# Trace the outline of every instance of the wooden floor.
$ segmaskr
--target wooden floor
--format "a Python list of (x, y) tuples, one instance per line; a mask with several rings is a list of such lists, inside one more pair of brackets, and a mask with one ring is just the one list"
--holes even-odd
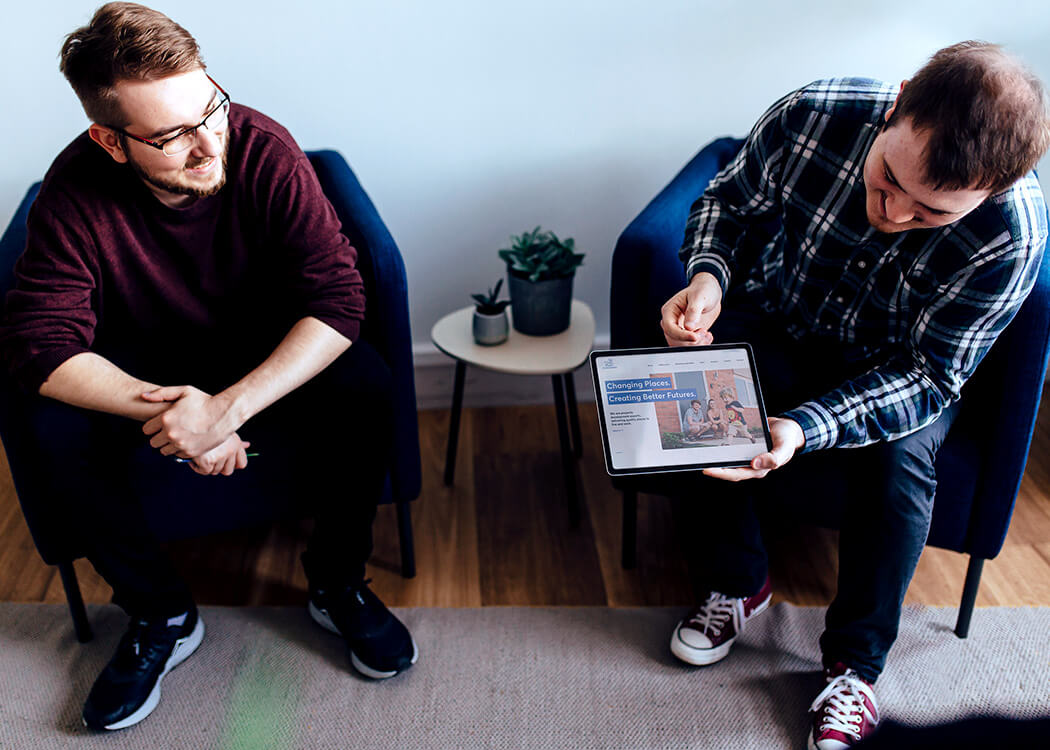
[[(579, 529), (569, 529), (560, 468), (553, 408), (542, 406), (464, 410), (455, 487), (444, 487), (442, 475), (449, 412), (421, 411), (420, 425), (423, 454), (423, 493), (413, 507), (418, 574), (414, 579), (401, 578), (394, 508), (382, 506), (375, 528), (377, 545), (369, 569), (375, 591), (391, 606), (582, 605), (637, 606), (690, 604), (693, 598), (685, 564), (677, 542), (668, 500), (641, 495), (639, 506), (639, 566), (627, 572), (620, 565), (620, 497), (612, 488), (601, 459), (594, 407), (581, 404), (584, 453), (578, 468), (585, 512)], [(298, 559), (310, 529), (308, 521), (178, 543), (170, 551), (201, 603), (231, 605), (304, 603), (306, 583)], [(1043, 408), (1009, 537), (1000, 556), (986, 565), (977, 605), (1050, 605), (1050, 407)], [(771, 572), (777, 599), (804, 605), (825, 605), (834, 594), (836, 533), (811, 527), (782, 527), (770, 542)], [(57, 572), (38, 558), (16, 500), (5, 458), (0, 461), (0, 601), (65, 601)], [(927, 547), (908, 595), (909, 603), (956, 607), (961, 592), (967, 557)], [(75, 564), (86, 602), (108, 602), (111, 591), (83, 559)]]

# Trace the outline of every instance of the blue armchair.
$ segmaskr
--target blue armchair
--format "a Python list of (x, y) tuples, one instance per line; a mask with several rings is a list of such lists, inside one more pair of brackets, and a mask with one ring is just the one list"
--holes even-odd
[[(1050, 351), (1050, 255), (1046, 255), (1034, 291), (963, 389), (959, 416), (937, 456), (936, 466), (938, 485), (931, 528), (927, 544), (971, 555), (955, 631), (960, 638), (967, 636), (984, 560), (994, 558), (1003, 546), (1030, 447)], [(690, 207), (714, 176), (738, 153), (743, 141), (722, 137), (702, 149), (622, 232), (613, 254), (611, 290), (611, 344), (615, 349), (666, 345), (659, 324), (661, 305), (687, 283), (678, 255)], [(638, 491), (662, 494), (666, 487), (657, 477), (615, 481), (623, 493), (623, 566), (634, 567)], [(843, 477), (823, 476), (816, 480), (831, 494), (841, 485)], [(809, 519), (823, 525), (838, 525), (833, 517)], [(987, 421), (990, 414), (997, 423), (989, 428)]]
[[(416, 575), (409, 502), (417, 498), (421, 490), (421, 467), (405, 268), (398, 247), (346, 161), (334, 150), (307, 152), (324, 191), (334, 207), (352, 245), (359, 251), (358, 265), (366, 288), (366, 320), (361, 334), (385, 360), (391, 371), (394, 391), (404, 396), (395, 401), (395, 430), (394, 463), (384, 489), (383, 501), (396, 503), (403, 577)], [(171, 514), (146, 512), (152, 528), (162, 540), (200, 536), (270, 521), (291, 510), (288, 499), (295, 497), (296, 478), (278, 471), (241, 472), (222, 483), (196, 483), (192, 493), (171, 485), (164, 488), (164, 498), (173, 497), (189, 512), (180, 515), (189, 521), (173, 524)], [(76, 533), (61, 512), (61, 498), (50, 498), (39, 477), (39, 465), (31, 447), (21, 440), (11, 416), (11, 400), (19, 396), (7, 387), (0, 394), (0, 433), (7, 453), (16, 491), (37, 549), (45, 562), (58, 566), (72, 614), (78, 639), (85, 643), (92, 635), (71, 561), (84, 554)], [(27, 213), (40, 187), (39, 182), (30, 188), (0, 241), (0, 298), (13, 286), (13, 265), (25, 248)]]

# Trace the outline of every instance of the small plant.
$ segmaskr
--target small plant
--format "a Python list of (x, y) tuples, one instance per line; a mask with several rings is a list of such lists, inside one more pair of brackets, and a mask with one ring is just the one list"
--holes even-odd
[(561, 278), (573, 274), (576, 268), (582, 264), (584, 254), (575, 253), (573, 239), (559, 240), (553, 232), (543, 230), (538, 226), (533, 230), (511, 238), (511, 247), (499, 250), (499, 255), (507, 264), (512, 273), (526, 278), (532, 282)]
[(497, 300), (503, 280), (500, 278), (494, 288), (488, 290), (488, 295), (477, 293), (471, 295), (475, 302), (477, 311), (484, 315), (496, 315), (502, 313), (510, 303), (510, 300)]
[(679, 432), (661, 432), (661, 447), (665, 450), (689, 447), (683, 434)]

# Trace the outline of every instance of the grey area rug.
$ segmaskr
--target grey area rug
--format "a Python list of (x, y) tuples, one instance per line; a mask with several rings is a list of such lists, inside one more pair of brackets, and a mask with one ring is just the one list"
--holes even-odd
[[(213, 748), (217, 749), (370, 748), (804, 748), (807, 729), (805, 711), (822, 686), (817, 646), (824, 610), (779, 604), (750, 625), (725, 662), (701, 669), (677, 664), (666, 644), (680, 610), (660, 609), (546, 608), (398, 609), (419, 643), (421, 655), (416, 667), (390, 681), (372, 682), (350, 673), (340, 640), (313, 625), (304, 610), (285, 608), (202, 608), (207, 634), (198, 652), (166, 678), (161, 705), (146, 721), (125, 731), (96, 734), (80, 725), (81, 704), (124, 629), (125, 617), (113, 606), (89, 608), (97, 638), (86, 646), (77, 643), (64, 605), (0, 604), (0, 748), (106, 748)], [(953, 636), (954, 609), (906, 608), (899, 639), (877, 690), (885, 718), (920, 724), (943, 722), (974, 713), (994, 713), (1026, 718), (1050, 715), (1050, 608), (977, 610), (969, 640)]]

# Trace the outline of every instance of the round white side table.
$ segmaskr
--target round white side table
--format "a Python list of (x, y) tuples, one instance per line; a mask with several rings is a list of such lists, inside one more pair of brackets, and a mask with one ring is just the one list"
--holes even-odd
[(499, 372), (518, 375), (550, 375), (552, 381), (562, 458), (563, 474), (568, 495), (570, 523), (578, 526), (580, 513), (575, 474), (574, 459), (583, 455), (577, 405), (572, 373), (586, 362), (594, 341), (595, 323), (593, 314), (587, 303), (573, 299), (569, 329), (561, 333), (549, 336), (532, 336), (520, 333), (511, 326), (507, 341), (493, 347), (475, 344), (472, 333), (473, 306), (460, 309), (441, 318), (432, 328), (431, 337), (436, 347), (456, 360), (455, 379), (444, 478), (446, 486), (453, 483), (466, 368), (467, 364)]

